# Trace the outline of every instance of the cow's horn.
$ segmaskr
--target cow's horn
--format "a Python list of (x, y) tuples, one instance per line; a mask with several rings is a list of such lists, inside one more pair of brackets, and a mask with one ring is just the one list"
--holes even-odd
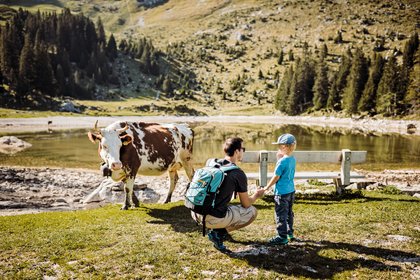
[(99, 131), (98, 126), (97, 128), (98, 120), (96, 120), (94, 127), (94, 131)]
[(120, 129), (116, 129), (117, 132), (120, 133), (125, 131), (129, 128), (127, 122), (125, 126), (125, 127)]

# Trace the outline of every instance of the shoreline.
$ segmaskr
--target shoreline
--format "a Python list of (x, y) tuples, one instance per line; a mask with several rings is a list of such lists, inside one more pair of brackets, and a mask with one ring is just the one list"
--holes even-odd
[[(247, 124), (262, 124), (295, 125), (325, 127), (350, 129), (362, 132), (377, 133), (394, 133), (406, 135), (420, 135), (420, 120), (401, 120), (373, 119), (369, 118), (361, 119), (346, 118), (326, 117), (300, 116), (232, 116), (220, 115), (218, 116), (145, 116), (141, 117), (137, 116), (82, 116), (68, 117), (60, 116), (33, 118), (0, 118), (0, 133), (11, 133), (34, 132), (52, 130), (85, 129), (92, 128), (98, 119), (98, 127), (104, 127), (114, 122), (123, 120), (130, 121), (159, 122), (163, 123), (178, 122), (185, 122), (189, 123), (200, 122), (234, 123)], [(410, 126), (415, 128), (409, 129)]]
[[(82, 168), (14, 167), (0, 166), (0, 216), (40, 213), (54, 211), (70, 211), (96, 208), (108, 204), (121, 204), (124, 199), (121, 183), (117, 183), (108, 178), (102, 176), (99, 170), (91, 170)], [(393, 186), (403, 193), (420, 198), (420, 169), (416, 170), (385, 170), (381, 172), (363, 172), (367, 178), (355, 181), (350, 185), (352, 189), (381, 190), (386, 186)], [(137, 176), (134, 188), (137, 196), (142, 203), (163, 203), (168, 192), (168, 185), (167, 174), (159, 176)], [(332, 180), (323, 180), (326, 185), (309, 187), (307, 180), (296, 180), (300, 192), (309, 195), (325, 192), (325, 188), (334, 186)], [(188, 180), (185, 174), (180, 174), (179, 180), (172, 197), (172, 202), (184, 200), (184, 195)], [(111, 192), (104, 192), (105, 197), (91, 195), (102, 186), (101, 193), (106, 189)], [(248, 186), (250, 192), (255, 192), (256, 184), (251, 180)]]

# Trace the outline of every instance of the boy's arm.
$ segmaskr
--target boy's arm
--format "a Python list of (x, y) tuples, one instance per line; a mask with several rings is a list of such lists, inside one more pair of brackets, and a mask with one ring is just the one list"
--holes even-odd
[(276, 175), (274, 175), (269, 182), (266, 187), (263, 188), (266, 190), (267, 190), (272, 186), (279, 180), (280, 176)]

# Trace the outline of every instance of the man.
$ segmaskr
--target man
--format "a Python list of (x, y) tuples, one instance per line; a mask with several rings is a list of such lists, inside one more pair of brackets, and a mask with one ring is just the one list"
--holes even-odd
[[(208, 236), (209, 240), (213, 242), (215, 248), (221, 251), (228, 251), (222, 241), (227, 237), (228, 232), (242, 228), (252, 223), (255, 219), (257, 215), (257, 210), (252, 204), (259, 198), (263, 196), (265, 189), (258, 189), (252, 196), (248, 196), (247, 178), (243, 170), (239, 168), (228, 171), (216, 197), (215, 206), (206, 217), (206, 227), (210, 229)], [(224, 144), (225, 159), (218, 161), (221, 165), (235, 165), (242, 160), (245, 149), (242, 138), (228, 138)], [(241, 205), (228, 205), (235, 191), (238, 194)], [(192, 218), (201, 224), (203, 216), (192, 212)]]

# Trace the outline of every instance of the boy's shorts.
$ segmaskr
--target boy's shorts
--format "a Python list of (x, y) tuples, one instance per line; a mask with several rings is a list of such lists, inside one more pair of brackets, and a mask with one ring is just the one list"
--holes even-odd
[[(206, 216), (206, 227), (211, 229), (224, 228), (229, 232), (235, 230), (242, 228), (252, 223), (255, 219), (257, 215), (257, 210), (253, 205), (247, 208), (237, 205), (229, 205), (228, 209), (225, 217), (221, 218), (216, 217), (209, 215)], [(195, 213), (191, 211), (191, 215), (193, 219), (199, 223), (202, 223), (203, 216)]]

